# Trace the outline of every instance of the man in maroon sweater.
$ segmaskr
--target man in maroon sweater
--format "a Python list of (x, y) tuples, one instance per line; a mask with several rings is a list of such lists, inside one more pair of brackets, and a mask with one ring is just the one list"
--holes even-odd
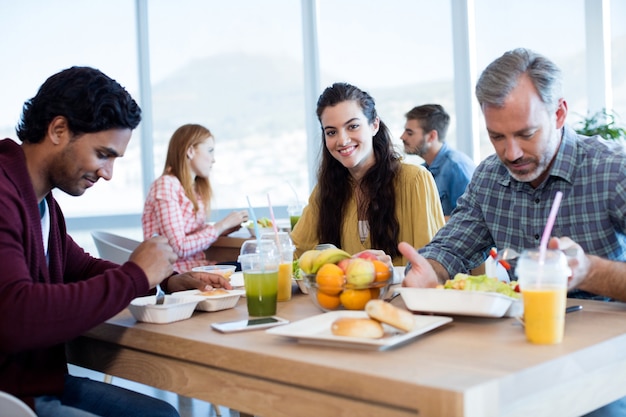
[(51, 192), (55, 187), (73, 196), (80, 196), (100, 178), (111, 179), (114, 160), (124, 154), (133, 130), (141, 120), (141, 109), (122, 86), (99, 71), (88, 67), (73, 67), (50, 77), (41, 87), (35, 97), (25, 103), (17, 132), (21, 145), (10, 139), (0, 141), (0, 326), (0, 390), (16, 395), (32, 407), (39, 416), (178, 416), (177, 411), (167, 403), (105, 383), (68, 375), (64, 343), (108, 319), (127, 307), (132, 299), (147, 293), (159, 283), (170, 291), (192, 288), (204, 288), (208, 285), (230, 287), (220, 276), (200, 273), (173, 275), (172, 264), (177, 258), (163, 236), (142, 243), (122, 266), (92, 257), (81, 249), (66, 232), (64, 217)]

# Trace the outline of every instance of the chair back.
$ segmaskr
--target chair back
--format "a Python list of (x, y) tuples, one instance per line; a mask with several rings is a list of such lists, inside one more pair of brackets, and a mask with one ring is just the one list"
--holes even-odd
[(119, 264), (123, 264), (129, 259), (130, 255), (133, 251), (141, 242), (103, 231), (94, 231), (91, 234), (99, 254), (100, 258)]
[(33, 410), (29, 407), (22, 401), (18, 398), (12, 395), (2, 391), (0, 391), (0, 415), (3, 417), (37, 417)]

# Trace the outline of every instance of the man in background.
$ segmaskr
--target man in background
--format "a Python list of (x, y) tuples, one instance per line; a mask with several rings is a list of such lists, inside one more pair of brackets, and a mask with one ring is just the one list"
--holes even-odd
[(432, 174), (437, 185), (442, 206), (445, 216), (450, 216), (456, 205), (457, 200), (464, 192), (466, 187), (470, 180), (475, 168), (473, 161), (466, 155), (449, 147), (445, 140), (450, 120), (450, 116), (440, 104), (426, 104), (415, 107), (406, 114), (405, 130), (401, 137), (404, 144), (404, 149), (407, 154), (417, 155), (424, 159), (424, 165)]

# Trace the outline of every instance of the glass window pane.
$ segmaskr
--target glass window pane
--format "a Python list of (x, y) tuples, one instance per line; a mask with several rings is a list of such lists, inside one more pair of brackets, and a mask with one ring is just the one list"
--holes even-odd
[[(41, 0), (27, 0), (12, 3), (10, 7), (3, 7), (0, 15), (5, 39), (0, 45), (0, 53), (6, 65), (0, 65), (0, 89), (2, 96), (0, 103), (0, 136), (17, 139), (15, 129), (24, 101), (33, 97), (42, 83), (51, 75), (61, 70), (75, 65), (96, 67), (118, 81), (138, 100), (138, 86), (136, 57), (135, 3), (127, 0), (94, 0), (87, 2), (79, 0), (59, 0), (52, 2)], [(134, 134), (125, 156), (116, 163), (112, 182), (101, 181), (77, 200), (61, 192), (54, 192), (67, 217), (135, 212), (142, 208), (141, 177), (138, 130)]]
[(267, 193), (271, 195), (272, 205), (286, 205), (292, 197), (292, 186), (304, 197), (308, 194), (308, 179), (306, 167), (306, 135), (305, 131), (301, 20), (299, 2), (290, 0), (242, 0), (215, 2), (200, 0), (155, 0), (149, 2), (150, 51), (154, 121), (154, 156), (156, 176), (162, 173), (169, 140), (176, 127), (189, 123), (198, 123), (210, 129), (216, 140), (216, 163), (211, 174), (211, 183), (215, 193), (212, 208), (247, 207), (246, 194), (254, 206), (267, 206)]
[[(540, 0), (529, 0), (522, 2), (509, 2), (497, 0), (475, 0), (477, 59), (477, 76), (491, 62), (507, 51), (519, 47), (529, 48), (544, 55), (556, 63), (563, 70), (564, 82), (564, 94), (569, 106), (568, 123), (573, 123), (577, 114), (586, 115), (588, 103), (586, 93), (586, 81), (584, 0), (555, 0), (547, 2)], [(480, 117), (481, 159), (493, 153), (493, 149), (488, 139), (481, 113)]]
[(610, 4), (612, 39), (612, 73), (613, 95), (613, 108), (619, 117), (619, 121), (621, 126), (626, 128), (626, 25), (623, 23), (626, 18), (626, 2), (621, 0), (613, 0)]
[[(335, 82), (348, 82), (370, 93), (376, 101), (378, 114), (394, 135), (398, 149), (402, 152), (403, 146), (399, 139), (404, 129), (405, 113), (415, 106), (428, 103), (438, 103), (445, 107), (452, 118), (447, 140), (455, 146), (457, 134), (454, 117), (455, 112), (453, 84), (453, 57), (450, 3), (445, 1), (413, 0), (386, 2), (375, 0), (364, 0), (357, 3), (350, 0), (319, 0), (319, 46), (322, 89)], [(421, 158), (410, 155), (406, 160), (421, 163)]]

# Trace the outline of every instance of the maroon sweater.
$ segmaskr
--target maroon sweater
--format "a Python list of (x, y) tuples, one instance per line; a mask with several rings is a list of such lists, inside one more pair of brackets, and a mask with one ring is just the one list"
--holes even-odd
[(0, 390), (11, 393), (33, 406), (33, 396), (61, 394), (67, 368), (64, 344), (126, 308), (132, 299), (148, 292), (149, 284), (143, 271), (131, 261), (121, 266), (92, 257), (81, 249), (67, 234), (63, 215), (50, 192), (46, 198), (50, 211), (49, 265), (47, 266), (42, 240), (41, 221), (35, 194), (26, 166), (25, 156), (20, 146), (10, 139), (0, 140)]

